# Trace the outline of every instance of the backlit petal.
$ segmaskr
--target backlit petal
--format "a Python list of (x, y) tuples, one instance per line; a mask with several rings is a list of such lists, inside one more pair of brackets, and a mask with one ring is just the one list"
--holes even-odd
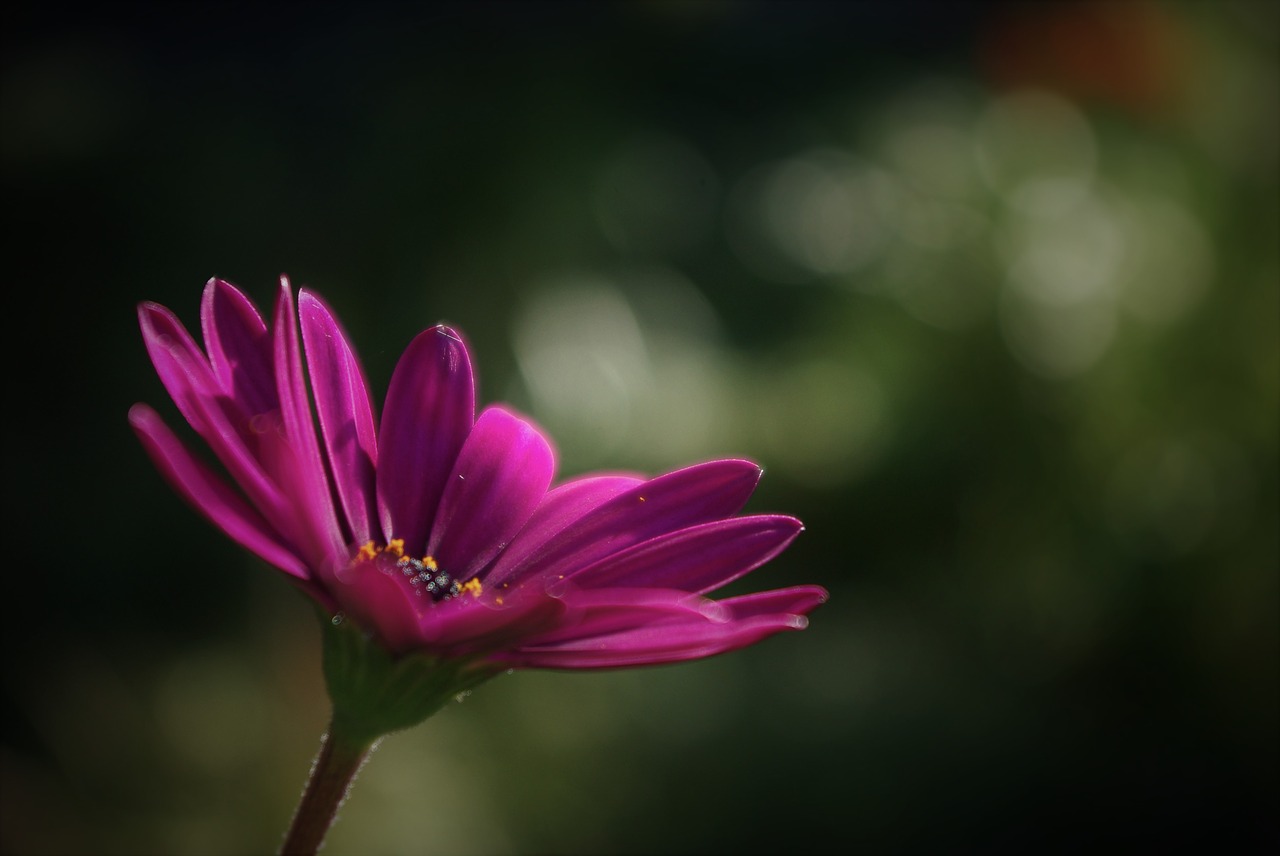
[(203, 334), (211, 367), (225, 394), (235, 399), (249, 416), (275, 411), (279, 406), (272, 363), (271, 339), (264, 321), (251, 301), (230, 283), (212, 278), (207, 284), (203, 295), (201, 317)]
[(758, 482), (760, 470), (754, 463), (741, 460), (720, 460), (697, 465), (663, 475), (627, 490), (594, 509), (517, 563), (491, 572), (488, 578), (491, 582), (518, 582), (530, 577), (548, 580), (569, 575), (601, 559), (642, 541), (684, 528), (733, 515), (742, 508)]
[(773, 558), (790, 544), (803, 527), (796, 519), (779, 514), (725, 519), (680, 530), (641, 543), (574, 573), (570, 578), (580, 587), (634, 586), (639, 587), (670, 587), (700, 593), (711, 591), (739, 578)]
[(593, 510), (624, 491), (643, 483), (643, 479), (625, 475), (605, 475), (579, 478), (559, 486), (547, 493), (525, 526), (502, 553), (485, 579), (500, 583), (507, 575), (507, 570), (518, 565), (546, 544), (549, 540)]
[(176, 491), (229, 537), (273, 565), (298, 578), (307, 579), (311, 576), (302, 560), (287, 546), (265, 520), (221, 480), (190, 454), (152, 409), (144, 405), (135, 405), (129, 412), (130, 423), (157, 468)]
[(310, 538), (334, 566), (346, 556), (346, 542), (338, 524), (331, 490), (318, 442), (303, 372), (301, 349), (291, 288), (282, 276), (277, 298), (274, 326), (274, 359), (282, 422), (291, 457), (281, 462), (293, 467), (290, 482), (293, 487), (290, 496), (299, 512), (299, 517), (310, 528)]
[(570, 641), (550, 644), (528, 643), (497, 659), (514, 667), (533, 668), (587, 669), (617, 668), (663, 664), (701, 658), (741, 648), (783, 631), (803, 629), (808, 624), (804, 615), (788, 612), (773, 612), (739, 618), (731, 616), (731, 610), (711, 610), (698, 614), (690, 611), (654, 620), (645, 619), (638, 610), (631, 629), (595, 636), (581, 636)]
[(460, 335), (444, 326), (432, 328), (416, 337), (402, 356), (392, 376), (378, 437), (379, 459), (376, 489), (385, 538), (403, 538), (408, 553), (422, 555), (445, 485), (474, 420), (474, 388), (469, 356)]
[(555, 464), (548, 442), (534, 427), (505, 410), (494, 407), (481, 414), (463, 446), (442, 497), (426, 551), (459, 580), (469, 578), (483, 569), (528, 521), (550, 484)]
[(344, 332), (328, 307), (316, 296), (303, 290), (297, 299), (308, 370), (328, 459), (352, 541), (360, 544), (373, 538), (377, 529), (375, 479), (377, 453), (375, 420), (363, 372)]

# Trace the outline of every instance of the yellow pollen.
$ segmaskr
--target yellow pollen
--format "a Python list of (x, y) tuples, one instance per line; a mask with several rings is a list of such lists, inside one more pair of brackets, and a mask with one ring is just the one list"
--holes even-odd
[(373, 541), (370, 541), (361, 546), (357, 554), (357, 559), (362, 560), (371, 560), (375, 558), (379, 551), (375, 546)]
[(495, 602), (497, 605), (501, 605), (504, 603), (503, 598), (500, 596), (495, 598)]
[(398, 558), (404, 556), (404, 543), (403, 539), (396, 538), (398, 539), (391, 539), (385, 549), (394, 555)]
[(480, 581), (477, 577), (474, 577), (462, 586), (462, 591), (470, 592), (474, 597), (478, 597), (482, 592), (482, 585)]
[(438, 566), (434, 558), (428, 555), (423, 557), (421, 561), (427, 568), (433, 571), (438, 570)]

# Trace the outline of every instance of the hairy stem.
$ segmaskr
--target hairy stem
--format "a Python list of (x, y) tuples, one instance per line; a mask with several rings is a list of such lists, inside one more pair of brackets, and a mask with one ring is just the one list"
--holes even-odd
[(322, 739), (321, 748), (313, 763), (309, 780), (280, 851), (283, 856), (312, 856), (318, 852), (358, 772), (378, 742), (347, 738), (331, 724), (329, 731)]

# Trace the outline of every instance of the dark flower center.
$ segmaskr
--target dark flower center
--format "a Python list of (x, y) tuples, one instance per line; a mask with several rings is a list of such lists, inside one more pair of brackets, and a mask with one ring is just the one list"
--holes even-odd
[(465, 583), (461, 582), (446, 570), (440, 568), (431, 555), (419, 559), (404, 554), (402, 539), (392, 539), (386, 547), (378, 547), (371, 541), (362, 546), (357, 553), (356, 562), (373, 562), (378, 569), (384, 573), (402, 576), (417, 596), (429, 596), (435, 604), (456, 597), (467, 591), (477, 597), (483, 589), (478, 578), (473, 578)]
[(455, 596), (463, 591), (463, 586), (446, 571), (439, 569), (433, 561), (429, 564), (425, 561), (405, 556), (398, 559), (396, 565), (420, 595), (424, 590), (436, 602)]

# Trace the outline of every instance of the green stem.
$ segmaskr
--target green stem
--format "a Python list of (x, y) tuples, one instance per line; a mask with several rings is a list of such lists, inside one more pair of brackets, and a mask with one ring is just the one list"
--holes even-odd
[(368, 741), (346, 737), (331, 724), (329, 732), (324, 735), (319, 753), (313, 763), (309, 780), (280, 852), (284, 856), (312, 856), (318, 852), (358, 772), (376, 746), (377, 740)]

